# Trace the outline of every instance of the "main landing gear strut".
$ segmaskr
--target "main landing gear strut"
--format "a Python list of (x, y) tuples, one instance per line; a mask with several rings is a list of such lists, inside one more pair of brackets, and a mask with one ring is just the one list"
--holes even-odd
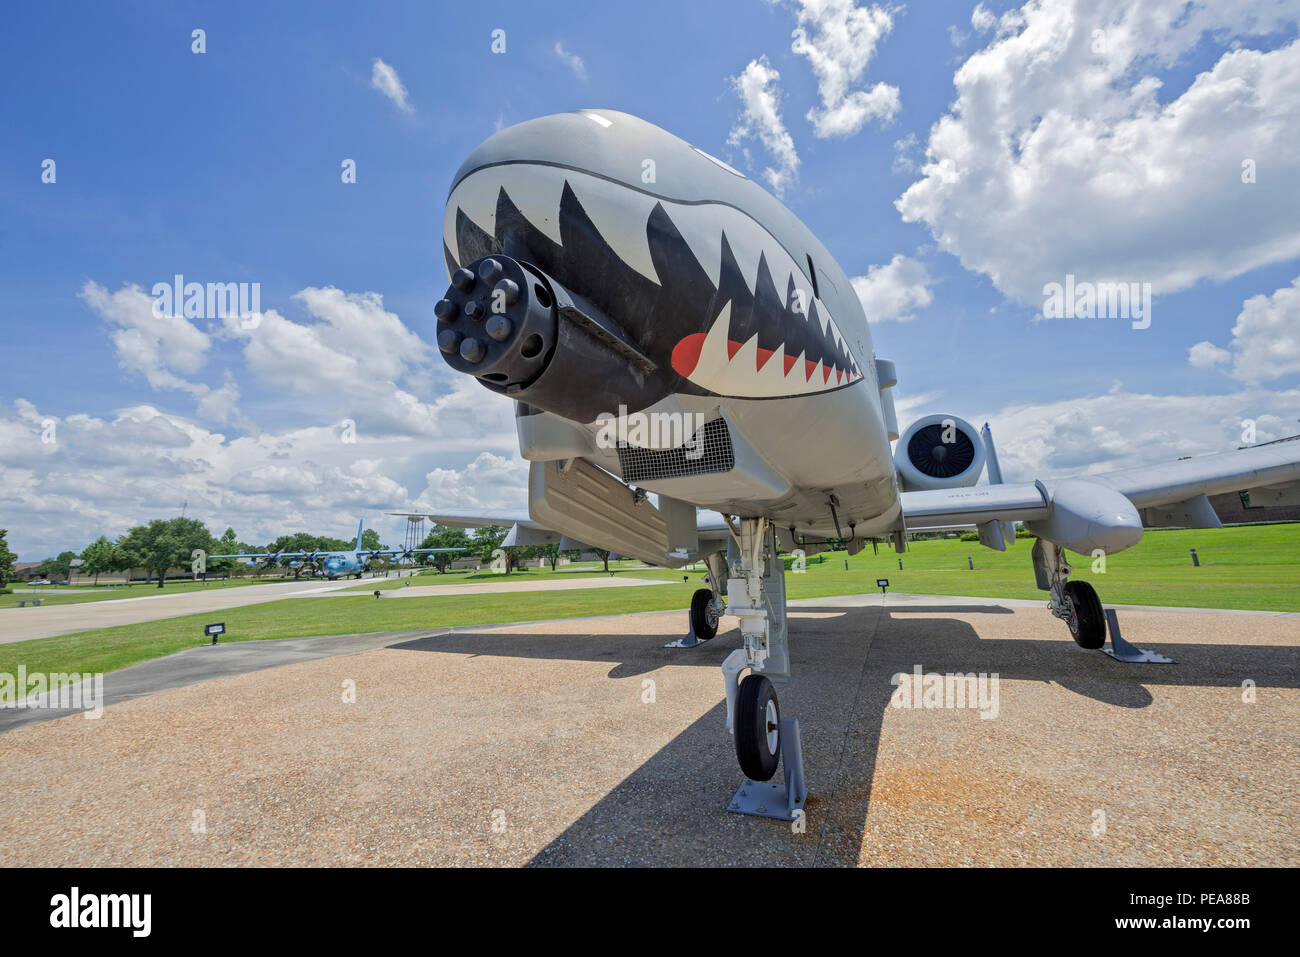
[(1065, 621), (1076, 644), (1088, 650), (1103, 649), (1109, 628), (1111, 647), (1104, 652), (1117, 660), (1129, 663), (1174, 663), (1171, 658), (1138, 648), (1127, 641), (1121, 635), (1116, 610), (1104, 609), (1095, 589), (1087, 581), (1068, 581), (1071, 570), (1063, 547), (1042, 539), (1036, 539), (1032, 555), (1038, 587), (1050, 593), (1049, 609), (1053, 615)]
[(704, 560), (708, 569), (707, 582), (711, 587), (697, 590), (693, 595), (689, 615), (690, 630), (686, 636), (664, 645), (669, 648), (687, 648), (695, 646), (713, 638), (716, 634), (720, 618), (725, 612), (724, 598), (728, 574), (726, 557), (720, 551), (705, 556)]
[(1071, 570), (1064, 548), (1042, 539), (1037, 539), (1033, 548), (1033, 559), (1038, 588), (1049, 591), (1050, 597), (1049, 609), (1052, 615), (1065, 621), (1075, 642), (1084, 649), (1099, 649), (1104, 645), (1106, 634), (1106, 621), (1099, 597), (1091, 584), (1085, 581), (1068, 581)]

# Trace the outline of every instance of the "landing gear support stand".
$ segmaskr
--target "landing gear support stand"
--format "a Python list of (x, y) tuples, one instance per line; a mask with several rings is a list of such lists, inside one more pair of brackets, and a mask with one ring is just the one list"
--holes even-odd
[(744, 815), (765, 817), (794, 822), (802, 814), (807, 797), (807, 790), (804, 777), (798, 721), (794, 718), (783, 718), (780, 725), (783, 759), (783, 779), (758, 782), (746, 779), (736, 793), (727, 811)]
[(1120, 631), (1116, 609), (1106, 608), (1105, 613), (1110, 639), (1110, 647), (1103, 649), (1104, 653), (1119, 661), (1127, 663), (1142, 663), (1165, 664), (1177, 663), (1173, 659), (1155, 652), (1138, 648), (1123, 638)]

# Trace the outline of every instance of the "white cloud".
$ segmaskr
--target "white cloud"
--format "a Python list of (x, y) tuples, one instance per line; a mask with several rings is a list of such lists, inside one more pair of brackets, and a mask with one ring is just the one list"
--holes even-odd
[(1244, 382), (1254, 384), (1275, 379), (1288, 374), (1300, 372), (1300, 276), (1289, 286), (1278, 289), (1271, 296), (1257, 295), (1245, 301), (1233, 329), (1231, 348), (1234, 354), (1233, 376)]
[(929, 306), (934, 299), (930, 288), (934, 282), (923, 263), (897, 253), (887, 265), (872, 265), (865, 276), (858, 276), (851, 279), (852, 286), (863, 306), (870, 323), (892, 320), (909, 321), (914, 317), (914, 311)]
[[(216, 535), (231, 525), (245, 542), (264, 543), (283, 533), (306, 529), (347, 538), (360, 515), (378, 527), (386, 540), (396, 541), (401, 531), (381, 512), (406, 508), (412, 502), (407, 483), (427, 474), (452, 474), (467, 449), (484, 463), (484, 446), (508, 451), (514, 447), (513, 424), (507, 435), (481, 436), (475, 423), (451, 418), (439, 423), (444, 437), (435, 443), (383, 435), (358, 427), (354, 443), (342, 442), (339, 430), (329, 424), (234, 438), (208, 429), (191, 420), (143, 404), (105, 415), (74, 414), (62, 418), (44, 414), (29, 402), (18, 399), (11, 414), (0, 413), (0, 438), (7, 450), (0, 468), (0, 507), (13, 549), (25, 557), (41, 558), (67, 548), (79, 549), (101, 533), (116, 537), (134, 525), (179, 514), (181, 503), (188, 501), (187, 515), (203, 520)], [(518, 478), (502, 483), (481, 465), (465, 469), (467, 489), (482, 481), (479, 497), (488, 498), (493, 488), (520, 489)], [(441, 492), (458, 503), (466, 500), (448, 479), (423, 491), (427, 507), (453, 503), (439, 499)], [(54, 420), (54, 443), (40, 441), (49, 420)]]
[[(363, 512), (379, 523), (378, 511), (409, 506), (408, 483), (445, 476), (421, 494), (466, 499), (447, 477), (460, 469), (482, 499), (495, 487), (522, 490), (517, 476), (504, 484), (489, 479), (482, 455), (512, 454), (517, 444), (512, 402), (445, 368), (435, 351), (384, 306), (380, 295), (309, 286), (294, 297), (308, 313), (308, 321), (296, 323), (270, 308), (244, 322), (235, 316), (214, 324), (216, 338), (180, 318), (153, 316), (153, 299), (130, 284), (115, 294), (89, 281), (79, 296), (118, 333), (132, 333), (118, 345), (118, 360), (157, 389), (178, 389), (194, 397), (200, 419), (235, 425), (234, 436), (213, 431), (193, 420), (143, 403), (111, 413), (48, 415), (21, 397), (10, 414), (0, 409), (0, 505), (12, 546), (26, 557), (43, 557), (69, 547), (79, 549), (101, 533), (115, 536), (149, 519), (177, 515), (181, 503), (218, 533), (231, 524), (246, 542), (265, 542), (284, 532), (306, 529), (343, 535)], [(268, 429), (246, 419), (238, 409), (243, 371), (253, 373), (262, 410), (298, 402), (292, 413), (313, 423), (306, 427)], [(208, 360), (218, 337), (240, 348), (218, 386), (192, 380)], [(345, 417), (355, 422), (355, 432), (339, 428)], [(476, 455), (478, 466), (460, 468)]]
[(742, 112), (729, 133), (727, 143), (738, 148), (750, 137), (757, 137), (776, 164), (763, 169), (763, 177), (777, 196), (783, 196), (786, 189), (797, 182), (800, 161), (793, 140), (782, 120), (780, 108), (780, 73), (771, 67), (765, 56), (750, 62), (740, 75), (730, 78), (730, 83), (742, 101)]
[(225, 319), (225, 335), (247, 341), (246, 355), (251, 369), (265, 380), (284, 384), (306, 395), (357, 384), (361, 380), (396, 381), (412, 368), (427, 361), (433, 350), (403, 323), (397, 315), (384, 309), (382, 297), (375, 292), (348, 293), (333, 287), (308, 287), (293, 295), (317, 322), (309, 326), (292, 322), (272, 310), (262, 315), (260, 322), (245, 323), (234, 317)]
[(1189, 363), (1198, 368), (1211, 368), (1232, 359), (1231, 377), (1253, 386), (1300, 371), (1300, 276), (1290, 285), (1279, 289), (1270, 295), (1260, 294), (1245, 300), (1233, 328), (1228, 350), (1207, 341), (1196, 344), (1189, 351)]
[(382, 93), (396, 105), (399, 110), (408, 113), (414, 113), (414, 107), (410, 104), (408, 92), (394, 68), (379, 58), (375, 58), (372, 68), (371, 86)]
[(135, 284), (125, 285), (118, 291), (110, 294), (105, 287), (93, 281), (87, 281), (78, 296), (106, 321), (118, 327), (111, 336), (119, 363), (124, 369), (141, 374), (154, 389), (179, 389), (194, 391), (194, 385), (180, 378), (176, 373), (193, 374), (204, 364), (211, 342), (211, 338), (180, 315), (159, 315), (155, 313), (155, 300)]
[(517, 454), (506, 456), (483, 452), (462, 469), (441, 468), (430, 471), (426, 477), (426, 486), (415, 502), (415, 509), (436, 512), (439, 508), (476, 509), (487, 511), (526, 509), (528, 500), (527, 485), (530, 465)]
[(128, 371), (141, 374), (154, 390), (170, 390), (186, 392), (196, 400), (200, 417), (222, 424), (240, 420), (238, 387), (227, 373), (223, 387), (216, 389), (186, 377), (198, 373), (206, 362), (212, 341), (211, 337), (182, 316), (161, 314), (155, 308), (155, 300), (135, 284), (127, 284), (111, 295), (105, 287), (93, 281), (87, 281), (79, 294), (80, 298), (106, 321), (117, 328), (110, 335), (119, 365)]
[(877, 83), (868, 90), (855, 89), (871, 61), (882, 38), (893, 29), (892, 11), (877, 5), (859, 7), (851, 0), (796, 0), (798, 25), (793, 34), (792, 51), (808, 60), (817, 79), (821, 105), (810, 110), (806, 116), (819, 138), (852, 136), (872, 119), (891, 120), (900, 108), (899, 88), (882, 82)]
[(972, 12), (970, 22), (972, 26), (977, 32), (981, 33), (988, 32), (999, 20), (982, 2), (977, 4)]
[(909, 133), (894, 142), (894, 159), (890, 170), (895, 173), (915, 173), (919, 166), (914, 158), (917, 149), (918, 143), (915, 133)]
[(1012, 482), (1104, 471), (1173, 461), (1182, 456), (1228, 451), (1243, 445), (1244, 420), (1255, 421), (1257, 443), (1296, 434), (1300, 412), (1300, 389), (1279, 392), (1251, 389), (1225, 395), (1156, 395), (1128, 392), (1121, 386), (1104, 395), (1068, 398), (1045, 404), (1019, 404), (969, 419), (975, 423), (990, 421), (1005, 479)]
[(581, 57), (565, 49), (561, 42), (557, 42), (554, 47), (555, 54), (574, 74), (580, 80), (585, 82), (587, 78), (585, 63)]
[(221, 424), (237, 422), (247, 426), (240, 415), (237, 408), (240, 395), (239, 387), (228, 371), (222, 386), (216, 389), (210, 389), (204, 394), (198, 397), (197, 412), (200, 418)]
[(1224, 349), (1214, 346), (1210, 341), (1202, 341), (1189, 348), (1188, 363), (1196, 368), (1208, 369), (1231, 360), (1231, 353)]
[[(488, 392), (469, 377), (454, 374), (430, 362), (434, 351), (395, 314), (384, 309), (382, 297), (372, 292), (353, 294), (334, 288), (308, 287), (293, 297), (304, 305), (314, 322), (296, 323), (273, 309), (263, 312), (254, 324), (228, 317), (222, 335), (242, 342), (244, 362), (262, 386), (308, 398), (322, 418), (353, 420), (360, 432), (438, 439), (443, 449), (514, 444), (513, 405), (509, 400)], [(447, 390), (430, 403), (419, 398), (412, 389), (428, 389), (434, 379)]]
[[(1281, 30), (1294, 15), (1271, 3), (1195, 4), (1166, 0), (1135, 4), (1122, 0), (1036, 0), (1001, 17), (997, 38), (962, 64), (954, 78), (957, 94), (951, 110), (930, 131), (922, 176), (896, 202), (904, 221), (927, 224), (942, 249), (957, 255), (966, 268), (988, 275), (1004, 295), (1038, 306), (1044, 284), (1074, 273), (1081, 281), (1150, 281), (1157, 298), (1205, 279), (1222, 279), (1300, 255), (1300, 96), (1300, 42), (1261, 53), (1229, 39)], [(1203, 45), (1233, 46), (1179, 94), (1162, 97), (1157, 75)], [(1243, 162), (1257, 164), (1257, 183), (1242, 183)]]

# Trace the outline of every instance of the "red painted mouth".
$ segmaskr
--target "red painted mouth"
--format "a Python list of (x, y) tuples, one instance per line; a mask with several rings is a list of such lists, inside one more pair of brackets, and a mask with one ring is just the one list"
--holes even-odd
[[(674, 348), (671, 357), (671, 363), (674, 370), (682, 376), (689, 378), (697, 367), (707, 337), (706, 333), (695, 333), (682, 338)], [(804, 382), (811, 381), (816, 372), (821, 368), (824, 384), (828, 383), (833, 371), (838, 385), (846, 380), (846, 374), (843, 369), (826, 365), (818, 361), (804, 359)], [(777, 352), (759, 347), (756, 351), (756, 373), (760, 371)], [(798, 361), (798, 356), (783, 355), (784, 373), (787, 377)], [(743, 343), (728, 339), (727, 344), (728, 358), (733, 358), (742, 347)], [(860, 374), (849, 373), (847, 377), (849, 381), (860, 378)]]

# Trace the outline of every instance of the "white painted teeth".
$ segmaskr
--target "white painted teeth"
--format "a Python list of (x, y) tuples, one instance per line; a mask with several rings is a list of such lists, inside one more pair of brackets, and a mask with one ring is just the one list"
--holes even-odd
[(680, 363), (675, 361), (675, 369), (693, 382), (715, 393), (728, 396), (762, 398), (807, 394), (826, 390), (845, 383), (848, 373), (831, 367), (830, 378), (826, 376), (827, 365), (820, 361), (808, 376), (806, 354), (801, 352), (792, 363), (788, 363), (784, 343), (766, 357), (759, 369), (760, 352), (757, 333), (739, 345), (730, 338), (731, 303), (727, 303), (699, 346), (698, 358), (690, 365), (691, 348), (684, 348)]
[[(497, 200), (502, 187), (525, 219), (554, 242), (560, 244), (560, 203), (566, 181), (604, 240), (625, 264), (654, 283), (662, 285), (650, 253), (647, 225), (655, 204), (659, 202), (716, 288), (720, 285), (723, 235), (750, 291), (757, 292), (759, 259), (765, 259), (778, 293), (785, 297), (792, 284), (804, 305), (803, 318), (809, 322), (814, 303), (823, 338), (841, 355), (847, 353), (845, 341), (824, 303), (814, 297), (801, 267), (784, 248), (746, 214), (720, 203), (678, 204), (580, 171), (530, 164), (518, 164), (482, 169), (459, 183), (449, 198), (444, 219), (444, 242), (464, 262), (456, 237), (456, 218), (458, 209), (488, 235), (495, 235)], [(697, 361), (689, 374), (679, 368), (690, 380), (720, 395), (753, 396), (797, 395), (826, 390), (849, 381), (850, 371), (825, 375), (826, 364), (820, 362), (809, 377), (803, 353), (785, 371), (788, 360), (783, 344), (758, 368), (757, 336), (732, 349), (728, 335), (731, 307), (729, 302), (704, 338)]]

